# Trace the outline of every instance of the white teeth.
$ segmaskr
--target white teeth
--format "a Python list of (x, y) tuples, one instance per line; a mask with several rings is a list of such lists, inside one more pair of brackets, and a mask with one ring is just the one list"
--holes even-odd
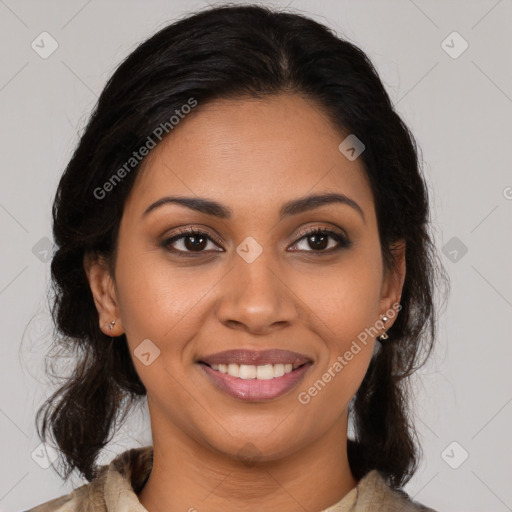
[(239, 377), (240, 366), (237, 364), (228, 364), (227, 369), (227, 373), (235, 377)]
[(251, 368), (256, 368), (256, 373), (255, 377), (260, 380), (268, 380), (274, 378), (274, 370), (273, 365), (269, 364), (261, 366), (253, 367)]
[(285, 365), (283, 364), (277, 364), (273, 365), (274, 376), (277, 377), (283, 376), (285, 372)]
[(299, 367), (301, 363), (290, 364), (268, 364), (259, 366), (242, 364), (242, 365), (232, 363), (228, 365), (224, 364), (210, 364), (211, 368), (220, 372), (229, 374), (229, 375), (243, 379), (248, 379), (269, 380), (273, 378), (280, 377), (288, 373), (292, 372), (292, 370)]
[(252, 379), (256, 378), (257, 372), (257, 367), (252, 365), (247, 365), (243, 364), (239, 366), (239, 370), (238, 377), (244, 379)]

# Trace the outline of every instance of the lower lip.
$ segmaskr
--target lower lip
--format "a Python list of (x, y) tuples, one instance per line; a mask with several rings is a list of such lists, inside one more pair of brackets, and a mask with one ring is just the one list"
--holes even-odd
[(266, 380), (254, 379), (242, 379), (214, 370), (209, 366), (204, 363), (199, 363), (201, 367), (217, 388), (235, 398), (247, 401), (258, 401), (274, 399), (283, 395), (295, 387), (303, 377), (310, 367), (312, 363), (308, 363), (282, 376)]

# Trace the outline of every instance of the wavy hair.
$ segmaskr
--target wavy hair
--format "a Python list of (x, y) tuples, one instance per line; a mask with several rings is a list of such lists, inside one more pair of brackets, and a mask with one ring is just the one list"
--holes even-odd
[(387, 268), (393, 269), (393, 245), (402, 238), (406, 243), (406, 275), (401, 298), (402, 309), (389, 333), (390, 339), (373, 357), (361, 385), (349, 406), (355, 434), (348, 442), (349, 463), (356, 479), (377, 468), (392, 487), (401, 488), (417, 469), (419, 449), (410, 411), (409, 376), (425, 361), (432, 349), (436, 332), (435, 284), (444, 273), (430, 234), (428, 190), (420, 168), (417, 148), (413, 136), (396, 112), (369, 58), (358, 47), (336, 35), (331, 29), (303, 15), (261, 6), (227, 4), (195, 12), (161, 29), (135, 49), (116, 69), (102, 92), (59, 183), (53, 205), (53, 232), (56, 248), (51, 264), (52, 292), (52, 317), (57, 330), (56, 347), (74, 353), (75, 370), (38, 410), (36, 420), (38, 435), (44, 441), (50, 434), (59, 450), (65, 479), (76, 469), (90, 482), (99, 472), (95, 461), (133, 405), (147, 394), (133, 364), (125, 338), (113, 342), (99, 329), (99, 318), (84, 269), (84, 254), (102, 254), (113, 265), (120, 222), (125, 200), (144, 161), (136, 165), (102, 200), (96, 193), (145, 143), (148, 137), (193, 97), (200, 105), (218, 99), (263, 98), (284, 92), (301, 95), (317, 104), (341, 132), (354, 134), (367, 146), (361, 157), (374, 197), (383, 261)]

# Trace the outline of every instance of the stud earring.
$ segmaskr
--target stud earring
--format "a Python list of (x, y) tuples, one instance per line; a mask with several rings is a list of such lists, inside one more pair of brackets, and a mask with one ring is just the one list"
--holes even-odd
[(115, 325), (116, 321), (115, 319), (114, 321), (113, 321), (108, 324), (110, 329), (111, 334), (112, 333), (114, 325)]
[[(389, 336), (386, 332), (385, 328), (384, 331), (378, 338), (380, 341), (384, 341), (388, 339), (389, 337)], [(389, 321), (389, 319), (388, 317), (384, 315), (381, 320), (385, 323)]]

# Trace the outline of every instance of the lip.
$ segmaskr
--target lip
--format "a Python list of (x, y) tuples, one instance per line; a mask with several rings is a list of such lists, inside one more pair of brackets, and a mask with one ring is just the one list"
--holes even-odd
[(312, 362), (310, 358), (303, 354), (279, 349), (264, 350), (260, 351), (239, 349), (233, 349), (198, 358), (198, 362), (209, 365), (216, 364), (244, 364), (249, 365), (284, 364), (296, 364), (303, 365)]
[[(287, 393), (297, 386), (313, 363), (309, 361), (291, 372), (279, 377), (266, 380), (252, 379), (243, 379), (219, 372), (213, 369), (204, 362), (199, 362), (199, 365), (208, 378), (217, 388), (232, 397), (238, 399), (251, 402), (257, 402), (275, 399)], [(223, 364), (221, 363), (212, 363), (215, 364)]]

